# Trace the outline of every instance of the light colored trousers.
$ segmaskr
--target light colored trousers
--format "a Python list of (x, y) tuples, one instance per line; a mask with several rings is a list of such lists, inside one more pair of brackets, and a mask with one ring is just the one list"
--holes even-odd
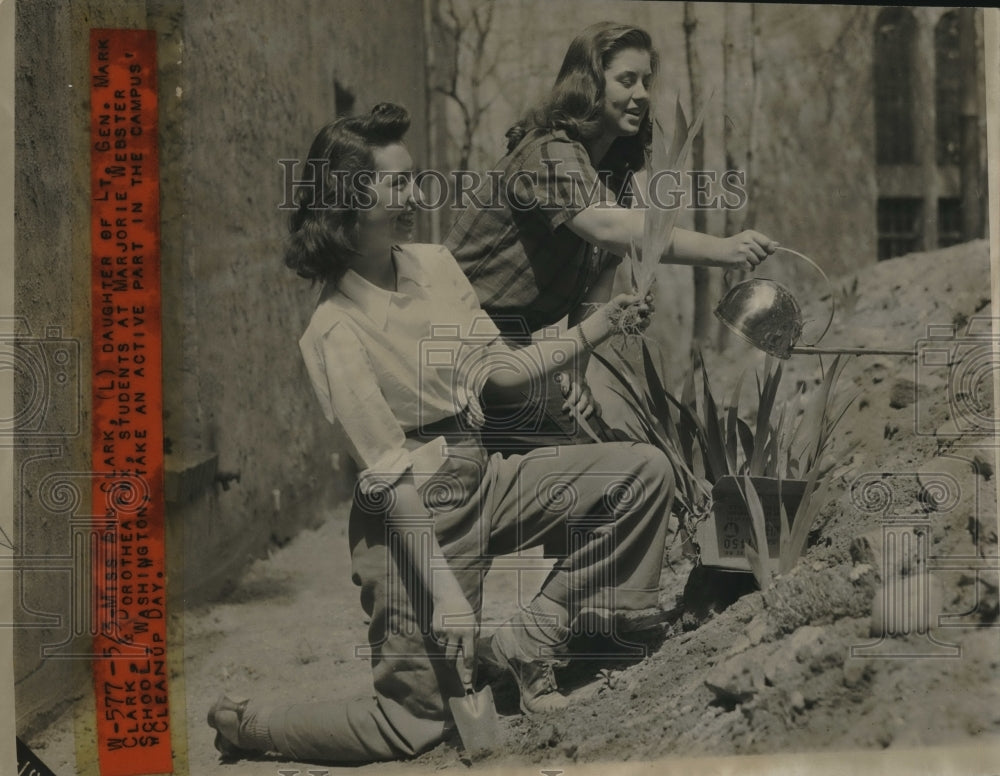
[[(487, 456), (475, 435), (450, 442), (446, 467), (420, 491), (432, 508), (435, 531), (448, 564), (477, 615), (481, 609), (482, 581), (493, 557), (545, 544), (550, 554), (557, 547), (555, 565), (542, 587), (542, 594), (565, 607), (571, 619), (591, 609), (606, 614), (655, 607), (674, 485), (670, 465), (661, 452), (650, 445), (628, 442), (543, 448), (523, 456)], [(386, 518), (385, 504), (365, 504), (356, 499), (349, 526), (354, 581), (361, 586), (361, 604), (371, 618), (369, 637), (375, 696), (353, 701), (313, 702), (260, 710), (260, 719), (266, 720), (275, 750), (295, 760), (326, 762), (361, 762), (398, 759), (414, 755), (440, 742), (451, 720), (446, 699), (464, 693), (453, 662), (446, 662), (442, 648), (430, 634), (430, 596), (407, 571), (397, 548), (409, 530), (405, 518)]]

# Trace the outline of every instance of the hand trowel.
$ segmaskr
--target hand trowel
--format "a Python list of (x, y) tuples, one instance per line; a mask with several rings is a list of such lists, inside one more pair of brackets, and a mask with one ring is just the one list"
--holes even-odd
[(476, 693), (470, 676), (466, 677), (465, 672), (459, 671), (464, 689), (464, 696), (449, 698), (449, 705), (465, 750), (469, 757), (480, 756), (498, 751), (502, 743), (502, 732), (494, 701), (492, 690), (488, 685)]

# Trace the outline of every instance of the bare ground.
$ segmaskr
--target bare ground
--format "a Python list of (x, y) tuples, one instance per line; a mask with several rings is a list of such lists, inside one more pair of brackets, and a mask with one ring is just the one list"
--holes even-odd
[[(762, 595), (749, 576), (696, 573), (675, 542), (664, 566), (662, 604), (672, 612), (669, 623), (630, 638), (643, 649), (637, 657), (592, 658), (573, 664), (559, 676), (576, 701), (567, 712), (529, 717), (517, 714), (516, 695), (506, 678), (482, 672), (493, 685), (506, 736), (505, 749), (483, 765), (518, 764), (565, 769), (569, 763), (638, 761), (673, 756), (900, 749), (923, 746), (994, 744), (1000, 731), (995, 458), (986, 418), (992, 411), (992, 356), (973, 353), (969, 367), (950, 371), (907, 357), (852, 357), (841, 379), (842, 393), (858, 395), (838, 429), (834, 454), (843, 468), (805, 556), (793, 571)], [(371, 676), (353, 648), (365, 643), (366, 625), (349, 577), (345, 509), (333, 510), (319, 529), (305, 532), (250, 568), (227, 597), (212, 604), (189, 608), (173, 625), (182, 632), (189, 773), (269, 774), (318, 772), (315, 767), (268, 758), (220, 765), (203, 715), (221, 690), (283, 701), (349, 697), (367, 692)], [(838, 321), (823, 344), (912, 348), (932, 324), (952, 324), (971, 350), (984, 340), (966, 329), (970, 320), (991, 314), (987, 246), (983, 241), (881, 263), (837, 282)], [(905, 579), (926, 581), (937, 610), (930, 631), (878, 638), (871, 631), (872, 610), (884, 601), (878, 559), (853, 540), (888, 523), (917, 526), (929, 548)], [(81, 712), (80, 704), (29, 743), (57, 774), (84, 772), (74, 752), (73, 730)], [(485, 631), (510, 614), (519, 590), (527, 597), (542, 573), (495, 572), (489, 580)], [(738, 343), (722, 354), (705, 353), (714, 385), (733, 385), (742, 370), (762, 367), (763, 356)], [(817, 387), (820, 371), (816, 356), (788, 360), (782, 387), (790, 407)], [(396, 770), (463, 768), (469, 765), (454, 738)], [(822, 320), (828, 299), (804, 304), (807, 319)], [(608, 651), (608, 643), (594, 638), (581, 646)]]

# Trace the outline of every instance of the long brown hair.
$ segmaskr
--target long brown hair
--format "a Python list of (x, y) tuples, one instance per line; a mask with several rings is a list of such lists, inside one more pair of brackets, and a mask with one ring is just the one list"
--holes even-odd
[[(618, 53), (626, 49), (638, 49), (649, 53), (653, 75), (658, 69), (658, 57), (649, 34), (641, 28), (610, 22), (601, 22), (584, 29), (570, 44), (551, 92), (542, 102), (528, 111), (524, 118), (507, 131), (508, 152), (512, 151), (528, 133), (536, 129), (563, 130), (572, 139), (583, 142), (597, 137), (601, 130), (601, 113), (604, 96), (605, 71)], [(624, 167), (634, 170), (643, 167), (652, 136), (651, 111), (647, 111), (636, 135), (616, 138), (605, 158), (605, 166)]]

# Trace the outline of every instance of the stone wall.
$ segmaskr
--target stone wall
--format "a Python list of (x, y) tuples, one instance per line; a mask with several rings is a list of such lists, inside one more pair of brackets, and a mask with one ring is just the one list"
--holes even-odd
[[(337, 95), (352, 94), (360, 111), (377, 101), (396, 100), (411, 108), (413, 128), (408, 139), (417, 154), (426, 146), (423, 68), (422, 8), (419, 2), (383, 4), (305, 0), (295, 4), (212, 3), (197, 11), (189, 4), (157, 3), (153, 20), (161, 34), (165, 123), (161, 145), (166, 153), (164, 200), (177, 204), (163, 220), (165, 284), (179, 294), (174, 305), (164, 305), (171, 323), (165, 334), (165, 426), (180, 492), (169, 525), (183, 531), (185, 589), (196, 596), (213, 592), (270, 542), (285, 542), (304, 521), (323, 518), (314, 506), (344, 499), (352, 485), (346, 455), (335, 461), (329, 427), (318, 411), (296, 343), (308, 320), (317, 290), (285, 268), (282, 261), (287, 212), (278, 209), (284, 195), (283, 170), (277, 160), (304, 158), (316, 131), (335, 116)], [(207, 458), (222, 477), (240, 476), (227, 486), (186, 487)]]
[[(89, 677), (89, 660), (72, 656), (88, 652), (87, 623), (77, 621), (85, 611), (78, 593), (90, 585), (90, 569), (74, 548), (74, 524), (89, 520), (90, 480), (89, 394), (90, 386), (89, 252), (88, 57), (88, 25), (103, 26), (106, 18), (99, 8), (83, 2), (70, 7), (55, 0), (17, 4), (15, 19), (15, 220), (16, 322), (4, 322), (10, 333), (25, 337), (24, 352), (40, 356), (46, 368), (37, 373), (26, 360), (14, 367), (15, 415), (19, 427), (14, 454), (14, 545), (20, 568), (14, 573), (14, 667), (19, 734), (26, 724), (58, 709)], [(124, 26), (144, 24), (142, 4), (130, 4), (115, 17)], [(56, 349), (71, 355), (63, 368), (52, 370)], [(59, 374), (68, 379), (61, 383), (48, 379)]]

